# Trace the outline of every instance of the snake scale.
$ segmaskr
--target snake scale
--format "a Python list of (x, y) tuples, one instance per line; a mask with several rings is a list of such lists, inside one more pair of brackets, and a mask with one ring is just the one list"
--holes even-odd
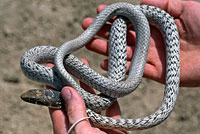
[[(169, 116), (173, 109), (178, 95), (180, 76), (180, 56), (179, 47), (180, 47), (178, 31), (173, 19), (168, 13), (156, 7), (145, 5), (134, 5), (127, 3), (114, 3), (107, 7), (98, 14), (91, 25), (78, 37), (65, 43), (58, 48), (51, 46), (37, 46), (25, 52), (21, 58), (21, 67), (24, 75), (33, 80), (45, 83), (59, 90), (57, 91), (41, 89), (31, 90), (21, 95), (22, 99), (28, 102), (45, 105), (51, 107), (58, 108), (62, 108), (62, 100), (60, 97), (60, 91), (64, 85), (69, 85), (76, 89), (83, 99), (87, 108), (87, 113), (90, 118), (90, 122), (95, 126), (103, 128), (125, 130), (145, 129), (157, 125), (163, 121)], [(108, 117), (105, 117), (96, 113), (104, 109), (109, 106), (118, 98), (129, 94), (135, 90), (141, 81), (148, 54), (150, 34), (149, 22), (157, 26), (161, 31), (165, 39), (166, 51), (166, 74), (164, 96), (159, 109), (150, 115), (142, 118), (134, 119), (116, 119)], [(103, 25), (110, 19), (115, 16), (117, 16), (117, 18), (112, 25), (109, 42), (110, 42), (109, 55), (109, 65), (108, 78), (103, 76), (102, 76), (87, 66), (77, 58), (70, 53), (74, 52), (86, 44), (92, 39)], [(126, 64), (126, 33), (127, 25), (126, 27), (127, 20), (133, 24), (136, 32), (136, 44), (133, 57), (131, 61), (130, 71), (127, 78), (125, 80)], [(83, 82), (101, 92), (100, 94), (96, 95), (91, 94), (83, 90), (75, 81), (70, 74), (73, 75)], [(55, 68), (51, 68), (40, 64), (51, 62), (55, 64)]]

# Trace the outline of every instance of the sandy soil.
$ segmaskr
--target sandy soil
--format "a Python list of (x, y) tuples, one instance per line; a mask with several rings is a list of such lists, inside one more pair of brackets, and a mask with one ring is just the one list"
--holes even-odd
[[(20, 98), (20, 94), (25, 91), (31, 88), (41, 88), (43, 85), (31, 81), (24, 77), (19, 65), (20, 57), (25, 51), (34, 46), (41, 45), (49, 45), (58, 46), (65, 42), (78, 36), (83, 31), (81, 27), (81, 21), (86, 17), (90, 16), (94, 17), (96, 13), (96, 6), (103, 3), (108, 4), (117, 1), (89, 0), (42, 0), (1, 0), (0, 3), (0, 59), (1, 57), (0, 64), (0, 134), (47, 134), (52, 133), (52, 127), (50, 118), (48, 112), (48, 108), (24, 103)], [(200, 133), (200, 103), (200, 92), (198, 88), (181, 88), (180, 91), (176, 106), (170, 117), (165, 122), (158, 126), (147, 130), (133, 132), (133, 133), (144, 134), (188, 134), (186, 133), (195, 134)], [(120, 103), (122, 108), (123, 117), (135, 118), (147, 115), (155, 111), (160, 105), (163, 95), (164, 86), (151, 80), (143, 79), (142, 83), (134, 93), (124, 98), (120, 99)], [(77, 56), (88, 59), (92, 67), (96, 70), (102, 73), (106, 73), (100, 70), (99, 63), (104, 57), (97, 55), (84, 49), (82, 49), (76, 53)], [(139, 0), (131, 1), (133, 3), (139, 3)]]

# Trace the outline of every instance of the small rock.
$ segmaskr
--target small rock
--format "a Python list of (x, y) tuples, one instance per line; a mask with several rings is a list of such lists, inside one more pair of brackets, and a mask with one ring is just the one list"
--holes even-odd
[(13, 83), (19, 83), (19, 78), (15, 76), (7, 76), (2, 79), (6, 82)]

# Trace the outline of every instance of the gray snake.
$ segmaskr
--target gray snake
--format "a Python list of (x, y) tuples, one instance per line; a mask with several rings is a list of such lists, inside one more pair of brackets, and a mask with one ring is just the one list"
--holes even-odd
[[(98, 14), (91, 25), (78, 37), (61, 45), (58, 49), (51, 46), (43, 46), (35, 47), (25, 52), (21, 59), (21, 66), (22, 70), (27, 77), (34, 80), (48, 84), (57, 89), (61, 90), (63, 86), (68, 85), (76, 89), (86, 103), (87, 109), (87, 113), (90, 118), (91, 123), (98, 127), (113, 129), (127, 130), (144, 129), (157, 125), (166, 119), (170, 114), (174, 107), (177, 97), (179, 89), (180, 65), (179, 38), (176, 26), (172, 17), (164, 11), (156, 7), (144, 5), (136, 6), (126, 3), (115, 3), (110, 5)], [(148, 20), (159, 28), (165, 37), (166, 53), (166, 78), (165, 82), (166, 84), (164, 92), (164, 97), (161, 105), (157, 111), (150, 115), (143, 118), (133, 119), (115, 119), (102, 116), (92, 111), (93, 109), (97, 112), (102, 110), (111, 105), (116, 98), (124, 96), (134, 91), (141, 81), (145, 66), (148, 52), (150, 34)], [(124, 81), (124, 72), (117, 80), (110, 79), (100, 75), (96, 72), (87, 66), (74, 56), (71, 53), (82, 47), (89, 42), (106, 22), (114, 16), (122, 16), (128, 19), (134, 26), (136, 33), (136, 44), (133, 59), (132, 57), (130, 70), (127, 79)], [(94, 95), (87, 92), (82, 89), (69, 74), (70, 73), (85, 83), (102, 93), (98, 95)], [(41, 63), (47, 63), (52, 61), (55, 65), (55, 68), (51, 68), (39, 64)], [(114, 64), (115, 60), (108, 61), (111, 67)], [(118, 48), (124, 54), (125, 49)], [(115, 31), (113, 36), (116, 36), (119, 31)], [(116, 40), (111, 37), (110, 42)], [(110, 51), (111, 55), (116, 49)], [(121, 41), (121, 42), (125, 41), (124, 36)], [(112, 72), (107, 76), (111, 77)], [(124, 27), (119, 27), (119, 29), (124, 29)], [(30, 102), (29, 98), (24, 98)], [(116, 69), (119, 72), (120, 67)], [(114, 25), (119, 25), (119, 22)], [(53, 96), (54, 95), (53, 91), (51, 91)], [(116, 38), (122, 37), (120, 35)], [(125, 66), (126, 62), (122, 65)]]

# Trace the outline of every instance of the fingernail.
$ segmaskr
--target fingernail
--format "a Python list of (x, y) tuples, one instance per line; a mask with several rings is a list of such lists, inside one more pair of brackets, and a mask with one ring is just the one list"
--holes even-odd
[(63, 90), (65, 91), (63, 92), (65, 97), (63, 98), (66, 102), (67, 101), (71, 98), (71, 94), (70, 89), (65, 87)]

